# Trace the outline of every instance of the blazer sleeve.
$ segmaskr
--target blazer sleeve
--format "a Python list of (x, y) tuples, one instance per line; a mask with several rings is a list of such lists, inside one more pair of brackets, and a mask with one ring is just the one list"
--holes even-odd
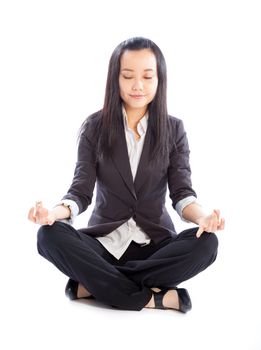
[(182, 120), (172, 117), (172, 121), (174, 125), (171, 127), (173, 133), (172, 140), (172, 149), (170, 153), (169, 165), (168, 170), (168, 180), (169, 194), (172, 201), (172, 205), (174, 209), (179, 201), (187, 197), (192, 196), (197, 197), (196, 192), (192, 189), (191, 175), (191, 171), (189, 161), (189, 156), (190, 152), (187, 137)]
[(91, 124), (91, 122), (87, 122), (86, 127), (84, 133), (81, 134), (78, 146), (77, 159), (76, 166), (74, 172), (74, 176), (70, 187), (66, 195), (61, 199), (63, 200), (67, 199), (72, 200), (76, 202), (79, 208), (79, 214), (85, 211), (91, 203), (93, 195), (93, 192), (96, 180), (96, 153), (97, 143), (94, 138), (94, 130)]

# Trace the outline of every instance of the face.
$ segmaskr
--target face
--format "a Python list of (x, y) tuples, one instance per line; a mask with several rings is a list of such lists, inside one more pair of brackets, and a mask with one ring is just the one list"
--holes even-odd
[(150, 49), (144, 49), (140, 50), (126, 50), (122, 55), (120, 65), (119, 85), (120, 89), (120, 94), (127, 112), (135, 110), (145, 113), (148, 105), (154, 98), (157, 90), (158, 82), (156, 57)]

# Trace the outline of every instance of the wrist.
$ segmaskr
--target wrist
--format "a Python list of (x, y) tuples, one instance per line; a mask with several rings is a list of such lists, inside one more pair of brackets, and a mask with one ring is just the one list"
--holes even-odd
[(201, 220), (203, 220), (206, 216), (205, 210), (203, 210), (202, 206), (195, 202), (193, 202), (184, 208), (182, 213), (184, 218), (189, 221), (194, 223), (198, 225), (200, 224)]
[(204, 214), (203, 214), (199, 216), (195, 219), (195, 223), (198, 225), (200, 225), (201, 221), (207, 216)]
[(69, 206), (68, 206), (64, 204), (59, 204), (59, 205), (52, 209), (52, 215), (55, 221), (58, 220), (66, 219), (70, 218), (71, 214), (71, 210), (70, 210)]

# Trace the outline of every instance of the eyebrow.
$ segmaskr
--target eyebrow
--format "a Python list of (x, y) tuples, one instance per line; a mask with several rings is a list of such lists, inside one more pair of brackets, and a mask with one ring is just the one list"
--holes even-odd
[[(121, 70), (124, 71), (128, 71), (133, 72), (134, 70), (133, 69), (125, 68)], [(154, 71), (154, 69), (148, 68), (149, 69), (144, 69), (144, 71)]]

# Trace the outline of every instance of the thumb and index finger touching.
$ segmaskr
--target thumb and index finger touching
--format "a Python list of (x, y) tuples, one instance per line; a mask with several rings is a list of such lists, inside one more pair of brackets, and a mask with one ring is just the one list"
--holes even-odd
[(28, 214), (28, 219), (33, 222), (36, 223), (37, 223), (37, 217), (39, 214), (39, 212), (43, 207), (42, 201), (36, 201), (35, 207), (31, 207)]
[[(210, 216), (213, 220), (217, 220), (219, 228), (217, 229), (224, 229), (225, 220), (223, 219), (224, 218), (220, 219), (220, 210), (218, 209), (214, 209)], [(207, 227), (203, 225), (199, 225), (198, 232), (197, 230), (196, 237), (199, 238), (204, 231), (207, 230)]]

